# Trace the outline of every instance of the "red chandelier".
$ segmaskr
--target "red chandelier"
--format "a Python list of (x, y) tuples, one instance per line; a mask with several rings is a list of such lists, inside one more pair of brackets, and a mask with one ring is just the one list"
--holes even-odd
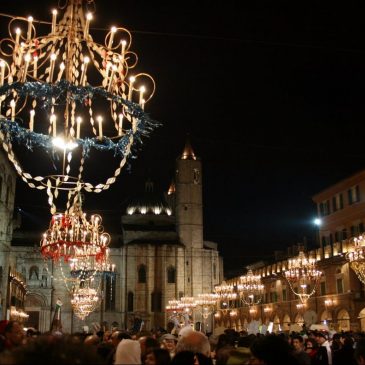
[(71, 259), (89, 260), (90, 259), (97, 262), (101, 262), (106, 258), (107, 250), (110, 240), (110, 235), (103, 230), (101, 215), (92, 215), (88, 221), (84, 212), (79, 208), (70, 213), (57, 213), (52, 216), (49, 229), (44, 233), (41, 242), (41, 253), (45, 258), (57, 261), (62, 258), (67, 262)]

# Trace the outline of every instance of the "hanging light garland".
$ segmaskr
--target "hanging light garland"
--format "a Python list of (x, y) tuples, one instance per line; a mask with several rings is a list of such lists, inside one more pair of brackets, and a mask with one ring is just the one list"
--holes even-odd
[[(13, 17), (9, 23), (9, 37), (0, 40), (0, 141), (20, 177), (32, 188), (46, 189), (52, 215), (57, 213), (55, 201), (62, 190), (75, 191), (85, 190), (98, 193), (109, 188), (116, 180), (127, 161), (132, 155), (132, 147), (155, 128), (159, 124), (150, 119), (143, 109), (154, 93), (155, 83), (152, 77), (142, 72), (129, 73), (138, 64), (138, 57), (131, 49), (132, 38), (130, 32), (123, 28), (112, 27), (106, 36), (104, 44), (100, 44), (94, 41), (90, 33), (90, 25), (94, 14), (83, 12), (86, 1), (70, 0), (65, 4), (63, 17), (58, 21), (58, 10), (52, 11), (52, 22), (50, 32), (43, 36), (37, 36), (33, 18)], [(91, 149), (98, 151), (113, 151), (119, 161), (114, 171), (110, 172), (103, 182), (84, 181), (86, 164), (85, 160), (89, 158)], [(44, 166), (44, 173), (26, 171), (13, 149), (14, 141), (30, 150), (38, 147), (52, 157), (52, 166)], [(95, 154), (89, 167), (95, 168)], [(100, 110), (108, 110), (105, 115), (100, 114)], [(41, 169), (41, 163), (36, 167)]]

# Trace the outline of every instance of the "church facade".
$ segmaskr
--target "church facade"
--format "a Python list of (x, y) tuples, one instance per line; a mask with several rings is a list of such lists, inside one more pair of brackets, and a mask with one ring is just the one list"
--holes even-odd
[[(64, 281), (64, 274), (57, 262), (44, 261), (37, 247), (30, 247), (26, 244), (18, 246), (3, 246), (1, 257), (8, 262), (1, 262), (2, 268), (11, 265), (26, 278), (27, 292), (25, 303), (25, 311), (29, 314), (28, 325), (43, 331), (49, 331), (54, 308), (58, 299), (62, 300), (62, 323), (64, 332), (73, 332), (82, 330), (85, 325), (91, 328), (96, 325), (115, 326), (121, 328), (131, 328), (137, 326), (147, 329), (166, 326), (168, 318), (165, 308), (169, 300), (214, 291), (214, 287), (223, 280), (223, 262), (219, 254), (216, 243), (204, 241), (203, 236), (202, 163), (195, 155), (189, 143), (187, 143), (181, 156), (177, 158), (174, 182), (166, 194), (156, 193), (152, 182), (147, 181), (144, 194), (131, 201), (121, 219), (121, 229), (116, 235), (112, 235), (114, 241), (110, 249), (110, 260), (115, 266), (116, 276), (105, 277), (101, 282), (102, 299), (99, 308), (82, 321), (73, 314), (68, 293)], [(3, 317), (7, 314), (4, 307)], [(5, 251), (10, 253), (5, 257)]]

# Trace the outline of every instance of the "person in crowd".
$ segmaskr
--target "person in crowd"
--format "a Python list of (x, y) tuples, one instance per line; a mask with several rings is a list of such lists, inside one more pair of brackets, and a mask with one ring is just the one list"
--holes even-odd
[(209, 358), (210, 358), (210, 344), (208, 339), (202, 332), (196, 331), (191, 331), (186, 335), (179, 338), (176, 348), (176, 353), (183, 351), (190, 351), (194, 353), (200, 353)]
[(289, 344), (283, 337), (271, 334), (263, 337), (258, 337), (253, 343), (250, 348), (252, 354), (250, 360), (250, 365), (298, 365), (297, 361), (292, 354), (291, 348)]
[(318, 347), (317, 343), (314, 338), (308, 337), (305, 341), (305, 352), (308, 353), (309, 356), (311, 360), (312, 363), (313, 361), (312, 359), (315, 357)]
[(141, 365), (141, 349), (139, 341), (130, 339), (123, 339), (118, 345), (116, 350), (115, 359), (115, 365)]
[(171, 362), (171, 365), (213, 365), (212, 359), (211, 358), (206, 356), (201, 353), (195, 353), (192, 351), (179, 351), (181, 352), (177, 352)]
[(332, 365), (332, 353), (329, 341), (328, 340), (328, 333), (325, 331), (318, 331), (315, 335), (315, 339), (319, 347), (318, 346), (317, 352), (315, 356), (312, 361), (312, 365)]
[(21, 345), (22, 344), (25, 337), (22, 325), (17, 321), (8, 321), (5, 326), (3, 331), (4, 339), (4, 343), (3, 348), (9, 350), (15, 348)]
[(352, 337), (350, 335), (346, 334), (340, 334), (339, 337), (340, 347), (337, 351), (333, 352), (333, 365), (340, 365), (344, 364), (349, 365), (356, 365), (356, 362), (354, 356), (354, 341)]
[(168, 365), (171, 363), (171, 359), (169, 351), (167, 349), (159, 348), (155, 348), (148, 350), (144, 363), (146, 365)]
[(44, 365), (75, 365), (86, 364), (101, 365), (104, 363), (97, 353), (95, 347), (86, 345), (77, 338), (73, 336), (65, 336), (44, 335), (33, 339), (33, 340), (21, 346), (19, 346), (3, 353), (0, 359), (0, 364), (19, 365), (27, 365), (31, 364)]
[(304, 340), (302, 336), (297, 334), (296, 334), (292, 336), (292, 340), (293, 354), (295, 358), (296, 358), (299, 365), (311, 365), (311, 359), (309, 355), (305, 350), (304, 345)]
[(172, 334), (170, 334), (168, 333), (161, 336), (160, 340), (161, 342), (161, 348), (163, 348), (167, 350), (169, 352), (171, 359), (173, 358), (176, 352), (177, 337)]
[(139, 337), (138, 341), (139, 341), (141, 349), (141, 355), (142, 363), (144, 363), (147, 352), (148, 352), (152, 349), (156, 348), (160, 348), (160, 342), (150, 335), (148, 336), (144, 335), (141, 337)]
[(355, 359), (358, 365), (365, 365), (365, 338), (361, 338), (357, 341), (354, 355)]

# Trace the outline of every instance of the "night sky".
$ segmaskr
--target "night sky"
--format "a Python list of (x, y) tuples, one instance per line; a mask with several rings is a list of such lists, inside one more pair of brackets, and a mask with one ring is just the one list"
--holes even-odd
[[(328, 186), (365, 167), (364, 135), (365, 60), (364, 13), (351, 2), (342, 3), (340, 7), (328, 2), (283, 2), (261, 1), (250, 2), (229, 0), (215, 5), (208, 1), (98, 1), (93, 27), (122, 26), (130, 30), (133, 36), (132, 48), (139, 56), (139, 69), (153, 76), (157, 85), (156, 94), (145, 110), (164, 125), (146, 139), (137, 159), (132, 161), (130, 173), (124, 172), (117, 183), (108, 191), (96, 196), (86, 195), (86, 210), (100, 209), (105, 218), (120, 216), (125, 199), (142, 190), (147, 176), (154, 180), (157, 189), (166, 190), (174, 174), (175, 159), (181, 153), (188, 133), (195, 152), (203, 161), (205, 239), (216, 241), (224, 258), (226, 276), (242, 272), (244, 265), (262, 259), (269, 259), (273, 252), (306, 239), (309, 245), (315, 244), (315, 229), (312, 223), (316, 210), (311, 197)], [(1, 1), (0, 12), (49, 20), (56, 1)], [(30, 193), (23, 183), (19, 182), (17, 203), (34, 221), (47, 204), (45, 194)]]

